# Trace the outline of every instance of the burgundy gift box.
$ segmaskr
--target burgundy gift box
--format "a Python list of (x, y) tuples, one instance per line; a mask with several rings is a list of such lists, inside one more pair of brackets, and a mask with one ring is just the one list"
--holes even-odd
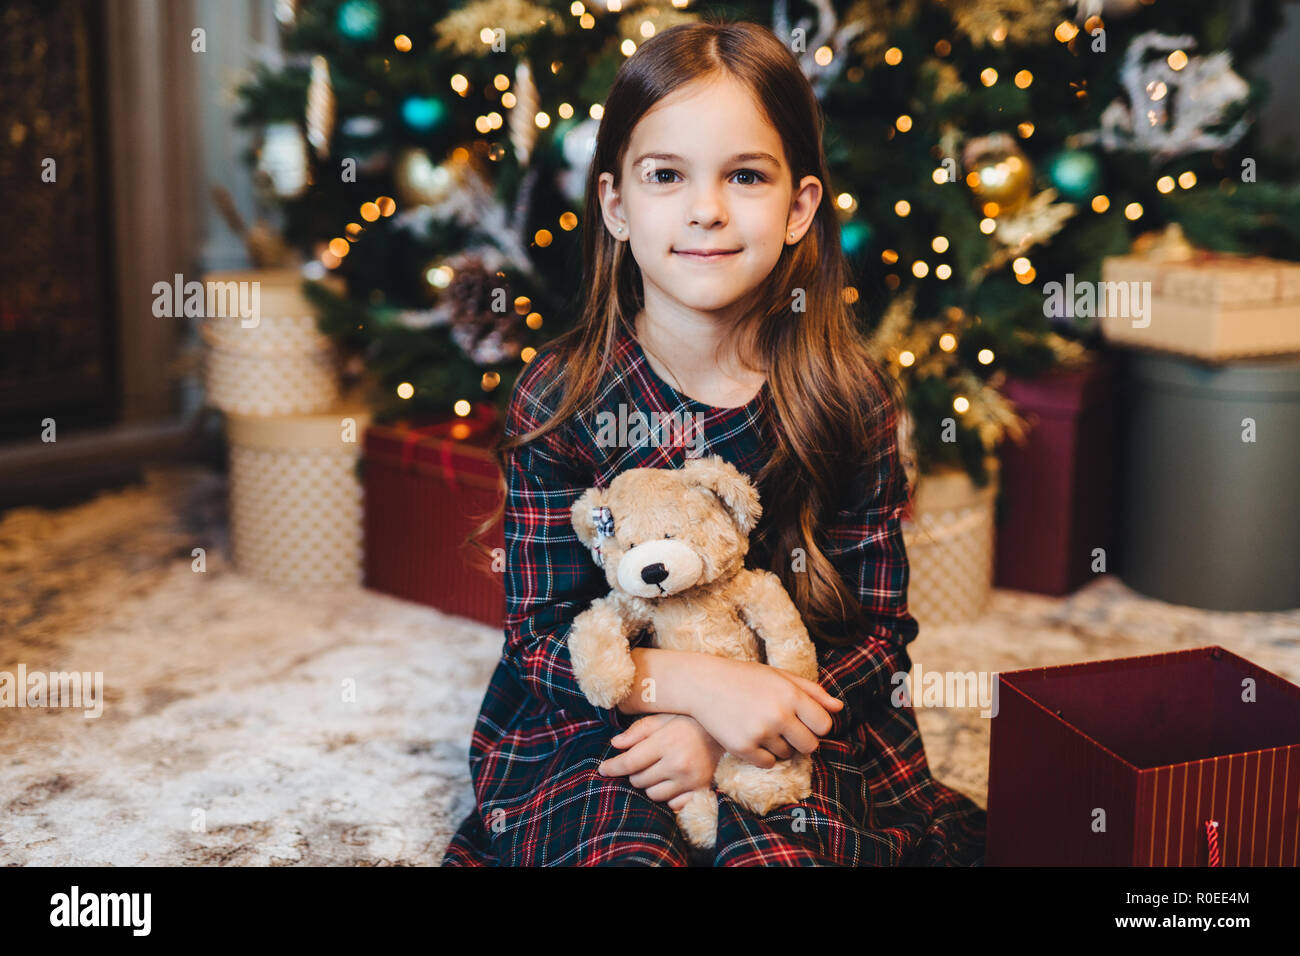
[[(500, 499), (499, 469), (490, 449), (500, 435), (498, 417), (491, 405), (479, 405), (472, 417), (414, 428), (405, 423), (371, 426), (365, 431), (364, 458), (365, 517), (365, 586), (500, 628), (504, 627), (505, 599), (502, 575), (481, 568), (482, 559), (471, 546), (461, 546), (469, 531), (495, 510)], [(480, 541), (488, 549), (504, 548), (503, 524), (500, 520)]]
[(1113, 560), (1118, 456), (1116, 452), (1116, 379), (1114, 365), (1104, 356), (1082, 370), (1057, 370), (1033, 380), (1009, 380), (1002, 390), (1031, 425), (1024, 446), (1005, 441), (1001, 450), (1000, 499), (997, 518), (994, 586), (1058, 596), (1071, 592), (1095, 576), (1092, 567), (1094, 547), (1105, 549), (1108, 560)]
[(1300, 851), (1300, 688), (1219, 646), (1179, 652), (1003, 673), (991, 732), (986, 861), (989, 865), (1084, 866), (1296, 866)]

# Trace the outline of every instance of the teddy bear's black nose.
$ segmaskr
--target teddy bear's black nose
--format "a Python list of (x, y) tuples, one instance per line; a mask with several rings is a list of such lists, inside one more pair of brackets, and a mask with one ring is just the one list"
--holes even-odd
[(641, 574), (642, 580), (649, 584), (657, 585), (668, 577), (669, 573), (663, 563), (654, 563), (643, 568)]

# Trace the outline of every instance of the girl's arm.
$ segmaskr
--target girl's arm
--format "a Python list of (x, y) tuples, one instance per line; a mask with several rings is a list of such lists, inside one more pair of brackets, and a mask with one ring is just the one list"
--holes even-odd
[(764, 664), (731, 660), (701, 653), (639, 647), (631, 652), (637, 669), (632, 691), (615, 708), (629, 714), (668, 713), (690, 715), (726, 750), (758, 766), (767, 767), (797, 751), (810, 754), (832, 727), (831, 714), (845, 706), (815, 683)]
[(636, 669), (631, 691), (615, 708), (624, 714), (635, 715), (662, 713), (693, 715), (703, 692), (701, 682), (706, 664), (701, 661), (706, 655), (694, 652), (654, 648), (633, 648), (631, 654)]
[[(630, 724), (616, 708), (598, 708), (587, 700), (574, 675), (566, 639), (575, 617), (607, 589), (605, 580), (571, 525), (571, 505), (592, 482), (589, 466), (561, 437), (562, 427), (512, 451), (507, 457), (504, 532), (507, 554), (505, 577), (506, 609), (504, 658), (519, 684), (530, 694), (558, 709), (602, 721), (620, 732)], [(519, 376), (506, 414), (505, 435), (530, 432), (554, 413), (538, 399), (547, 376), (554, 373), (555, 356), (543, 348)], [(558, 399), (558, 389), (548, 397), (548, 405)]]
[(896, 418), (891, 417), (883, 431), (886, 440), (877, 461), (862, 475), (860, 503), (839, 510), (825, 526), (824, 551), (858, 597), (872, 624), (851, 644), (819, 649), (819, 683), (847, 704), (835, 717), (831, 736), (842, 737), (858, 726), (880, 696), (890, 694), (894, 674), (908, 672), (912, 664), (904, 646), (916, 637), (919, 625), (907, 608), (909, 568), (900, 521), (907, 502), (906, 477), (898, 451)]

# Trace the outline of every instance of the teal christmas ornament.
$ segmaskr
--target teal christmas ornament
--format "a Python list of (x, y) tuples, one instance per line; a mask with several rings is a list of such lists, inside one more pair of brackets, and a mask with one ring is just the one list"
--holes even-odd
[(374, 39), (378, 32), (381, 19), (380, 5), (373, 0), (347, 0), (337, 11), (337, 25), (340, 32), (351, 40), (366, 41)]
[(1055, 155), (1049, 160), (1047, 168), (1048, 178), (1063, 198), (1072, 201), (1082, 201), (1095, 194), (1100, 182), (1100, 165), (1092, 153), (1081, 150), (1065, 150)]
[(857, 220), (853, 220), (841, 225), (841, 244), (845, 254), (851, 256), (861, 254), (869, 248), (872, 238), (872, 230), (868, 223)]
[(407, 125), (417, 132), (427, 132), (441, 123), (446, 116), (447, 108), (440, 100), (433, 98), (412, 96), (407, 98), (402, 105), (402, 116)]

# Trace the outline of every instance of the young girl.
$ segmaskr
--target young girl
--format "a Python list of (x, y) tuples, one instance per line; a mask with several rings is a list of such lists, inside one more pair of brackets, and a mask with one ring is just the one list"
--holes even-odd
[[(820, 106), (793, 56), (769, 30), (749, 23), (698, 22), (670, 28), (647, 41), (619, 69), (605, 104), (588, 181), (584, 222), (584, 309), (574, 328), (538, 352), (516, 382), (498, 455), (506, 478), (506, 641), (472, 737), (469, 761), (477, 802), (448, 845), (443, 865), (897, 865), (982, 864), (984, 811), (931, 777), (912, 708), (890, 704), (894, 678), (912, 666), (904, 646), (918, 633), (906, 604), (908, 567), (899, 520), (908, 496), (896, 440), (898, 395), (869, 358), (844, 291), (849, 285), (822, 146)], [(697, 455), (721, 455), (756, 482), (764, 509), (746, 563), (779, 574), (819, 648), (818, 684), (766, 665), (636, 645), (636, 689), (653, 677), (657, 701), (646, 705), (635, 691), (610, 710), (589, 704), (575, 680), (565, 639), (574, 617), (609, 586), (570, 525), (570, 506), (581, 492), (633, 467), (679, 467)], [(679, 831), (673, 810), (696, 788), (708, 786), (724, 750), (764, 767), (797, 751), (813, 754), (813, 794), (760, 818), (721, 794), (715, 852), (694, 853)], [(612, 447), (597, 438), (597, 413), (669, 413), (703, 428), (684, 442)]]

